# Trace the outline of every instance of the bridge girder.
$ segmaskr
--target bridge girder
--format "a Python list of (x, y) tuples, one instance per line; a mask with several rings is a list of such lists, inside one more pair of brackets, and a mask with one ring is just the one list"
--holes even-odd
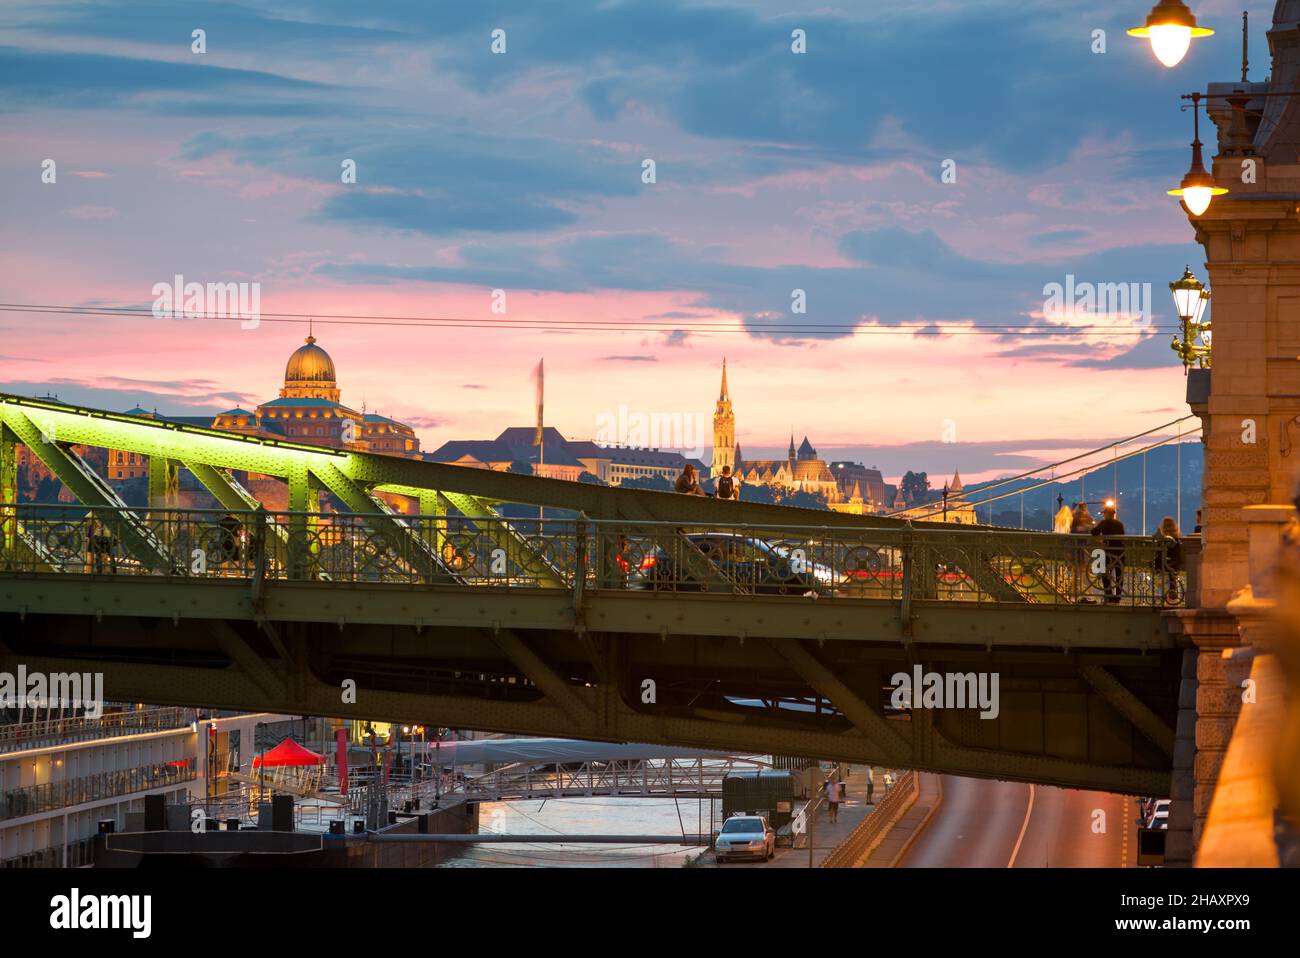
[[(490, 503), (516, 503), (585, 512), (590, 518), (671, 520), (686, 523), (802, 524), (821, 527), (900, 529), (909, 526), (905, 520), (743, 502), (738, 503), (645, 490), (623, 489), (304, 444), (258, 436), (247, 436), (160, 420), (0, 393), (0, 422), (26, 418), (58, 442), (108, 448), (287, 479), (294, 468), (304, 466), (314, 472), (329, 464), (369, 490), (409, 495), (420, 490), (463, 493)], [(931, 522), (931, 527), (970, 530), (970, 526)]]
[[(283, 657), (251, 621), (227, 632), (206, 622), (115, 616), (39, 615), (0, 617), (0, 629), (12, 651), (0, 661), (48, 671), (100, 671), (109, 697), (119, 699), (384, 720), (405, 720), (515, 733), (716, 748), (743, 753), (774, 752), (1141, 794), (1164, 794), (1169, 782), (1168, 758), (1081, 676), (1084, 668), (1099, 666), (1145, 698), (1165, 684), (1168, 657), (1176, 674), (1179, 652), (1145, 655), (1102, 650), (1065, 656), (1051, 651), (891, 645), (862, 642), (745, 641), (716, 637), (598, 634), (597, 650), (608, 679), (603, 679), (573, 631), (280, 623), (293, 658)], [(933, 671), (996, 670), (1002, 675), (1002, 716), (991, 722), (957, 711), (889, 713), (882, 679), (914, 659)], [(821, 714), (739, 703), (736, 697), (771, 696), (791, 702), (821, 695)], [(349, 678), (358, 684), (356, 707), (343, 703), (339, 687)], [(1172, 706), (1157, 695), (1148, 708), (1166, 715)], [(647, 678), (659, 691), (655, 702), (642, 701)]]

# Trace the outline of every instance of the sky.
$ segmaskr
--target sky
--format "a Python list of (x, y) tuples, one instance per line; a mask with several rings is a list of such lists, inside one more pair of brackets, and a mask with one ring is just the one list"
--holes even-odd
[[(138, 317), (0, 311), (0, 389), (123, 410), (136, 405), (195, 416), (274, 399), (311, 314), (317, 341), (333, 355), (345, 404), (412, 422), (426, 450), (533, 420), (533, 367), (545, 358), (546, 420), (571, 438), (597, 438), (603, 422), (638, 414), (709, 422), (724, 356), (744, 454), (775, 454), (806, 434), (826, 458), (857, 458), (895, 478), (907, 467), (979, 478), (1035, 465), (1185, 416), (1183, 372), (1169, 346), (1174, 315), (1167, 287), (1188, 263), (1204, 279), (1204, 255), (1170, 189), (1187, 169), (1191, 128), (1179, 94), (1240, 75), (1240, 9), (1252, 12), (1252, 80), (1265, 76), (1271, 3), (1194, 2), (1197, 18), (1218, 31), (1169, 71), (1124, 30), (1145, 18), (1147, 4), (1056, 0), (862, 0), (858, 2), (611, 0), (220, 2), (8, 2), (0, 7), (0, 304), (140, 307)], [(259, 284), (261, 320), (154, 318), (154, 286), (184, 281)], [(1074, 283), (1138, 285), (1127, 310), (1054, 309), (1047, 288)]]

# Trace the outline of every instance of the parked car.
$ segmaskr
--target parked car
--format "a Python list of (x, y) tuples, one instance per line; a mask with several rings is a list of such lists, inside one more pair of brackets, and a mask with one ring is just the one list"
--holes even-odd
[(752, 815), (737, 815), (730, 818), (723, 824), (715, 843), (715, 857), (718, 863), (744, 858), (760, 860), (771, 860), (775, 855), (776, 833), (765, 817)]
[[(789, 554), (760, 539), (736, 534), (719, 533), (698, 533), (685, 536), (722, 574), (749, 592), (763, 594), (800, 594), (826, 591), (834, 584), (830, 569)], [(653, 590), (701, 591), (703, 587), (687, 565), (661, 548), (657, 548), (637, 569), (640, 585)]]

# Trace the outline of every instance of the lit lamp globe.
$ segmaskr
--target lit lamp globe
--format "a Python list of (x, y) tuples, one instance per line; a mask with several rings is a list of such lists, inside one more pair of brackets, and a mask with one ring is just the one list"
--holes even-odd
[(1165, 66), (1171, 68), (1177, 65), (1186, 55), (1192, 39), (1213, 35), (1214, 30), (1199, 26), (1189, 8), (1180, 0), (1161, 0), (1152, 9), (1144, 25), (1127, 31), (1130, 36), (1148, 39), (1155, 57)]
[(1209, 299), (1209, 292), (1187, 266), (1183, 275), (1179, 280), (1169, 284), (1175, 303), (1177, 313), (1180, 319), (1194, 325), (1199, 324)]
[(1168, 195), (1180, 197), (1190, 213), (1198, 218), (1207, 211), (1213, 198), (1230, 192), (1225, 188), (1220, 187), (1204, 167), (1201, 155), (1201, 145), (1199, 140), (1193, 143), (1193, 157), (1191, 166), (1178, 188), (1168, 191)]

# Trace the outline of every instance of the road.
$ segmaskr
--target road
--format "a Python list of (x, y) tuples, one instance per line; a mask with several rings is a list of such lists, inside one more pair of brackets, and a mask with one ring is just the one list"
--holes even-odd
[(943, 801), (900, 863), (900, 867), (1134, 867), (1136, 854), (1135, 799), (1119, 795), (950, 776), (942, 776)]

